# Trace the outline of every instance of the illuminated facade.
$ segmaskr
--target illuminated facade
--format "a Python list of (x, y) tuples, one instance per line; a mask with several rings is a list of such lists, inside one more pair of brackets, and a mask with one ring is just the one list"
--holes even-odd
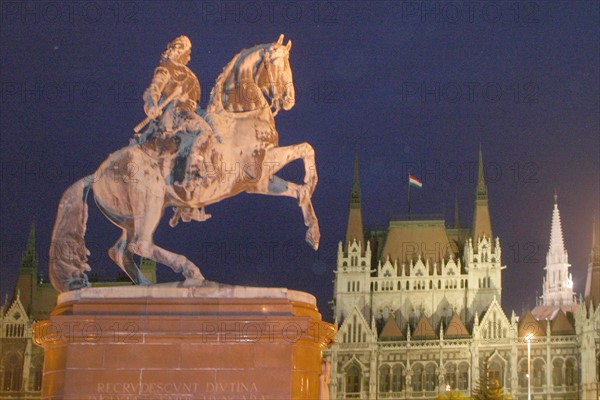
[[(391, 220), (386, 231), (363, 231), (357, 161), (356, 161), (345, 242), (339, 244), (335, 275), (333, 304), (335, 324), (338, 328), (337, 341), (327, 353), (331, 366), (331, 399), (431, 399), (449, 390), (457, 390), (468, 396), (474, 388), (484, 361), (488, 361), (489, 375), (501, 383), (506, 393), (517, 399), (527, 399), (527, 347), (524, 337), (531, 332), (534, 336), (531, 346), (531, 386), (533, 399), (596, 399), (600, 351), (600, 306), (590, 297), (577, 303), (573, 300), (572, 286), (563, 285), (558, 296), (548, 294), (543, 298), (571, 307), (565, 311), (558, 306), (550, 319), (536, 319), (531, 311), (518, 318), (514, 312), (508, 317), (501, 307), (502, 283), (502, 250), (499, 238), (493, 236), (482, 159), (480, 150), (478, 179), (475, 195), (474, 215), (471, 229), (460, 228), (456, 215), (453, 228), (448, 228), (443, 217), (421, 218), (414, 216), (401, 220)], [(571, 282), (565, 271), (568, 266), (566, 251), (555, 269), (561, 269), (560, 279)], [(554, 235), (551, 250), (562, 243), (562, 230), (559, 241)], [(551, 293), (555, 281), (546, 280), (544, 284)], [(591, 263), (600, 258), (593, 255)]]

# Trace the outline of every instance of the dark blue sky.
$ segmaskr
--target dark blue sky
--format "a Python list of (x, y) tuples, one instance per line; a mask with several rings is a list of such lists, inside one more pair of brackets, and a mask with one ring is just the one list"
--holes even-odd
[[(19, 2), (3, 1), (1, 6), (0, 61), (1, 249), (0, 288), (3, 295), (12, 289), (31, 221), (36, 218), (41, 269), (45, 270), (51, 231), (60, 194), (74, 181), (93, 172), (108, 154), (127, 144), (133, 128), (144, 116), (141, 96), (167, 42), (176, 35), (187, 34), (193, 43), (191, 67), (202, 82), (204, 106), (216, 76), (237, 51), (255, 44), (275, 41), (281, 32), (294, 41), (290, 59), (297, 91), (297, 105), (289, 112), (282, 111), (276, 119), (282, 145), (308, 141), (315, 147), (320, 178), (313, 200), (321, 224), (322, 242), (317, 254), (304, 244), (304, 229), (299, 209), (291, 199), (241, 195), (210, 207), (212, 220), (169, 228), (166, 216), (154, 239), (165, 248), (181, 252), (197, 263), (207, 278), (228, 283), (288, 287), (317, 294), (321, 311), (328, 317), (337, 242), (344, 238), (354, 153), (359, 152), (364, 224), (368, 227), (384, 226), (389, 215), (406, 212), (406, 176), (409, 166), (425, 185), (413, 196), (414, 213), (444, 213), (452, 224), (454, 192), (458, 191), (461, 223), (471, 223), (475, 181), (472, 173), (480, 142), (486, 163), (493, 229), (500, 238), (503, 252), (503, 304), (508, 311), (534, 305), (536, 292), (541, 292), (543, 269), (548, 243), (554, 189), (558, 191), (565, 239), (577, 293), (583, 291), (591, 238), (591, 217), (600, 207), (599, 2), (286, 2), (141, 2)], [(92, 252), (90, 263), (96, 272), (111, 278), (118, 270), (105, 254), (119, 234), (91, 202), (87, 241)], [(160, 266), (159, 276), (163, 281), (179, 278)], [(300, 178), (299, 164), (287, 169), (288, 178)]]

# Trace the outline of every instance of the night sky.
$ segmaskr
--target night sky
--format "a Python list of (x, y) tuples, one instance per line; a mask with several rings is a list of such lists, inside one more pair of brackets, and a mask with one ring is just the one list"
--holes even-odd
[[(168, 40), (186, 33), (193, 43), (191, 68), (201, 80), (203, 108), (220, 69), (241, 49), (276, 40), (281, 32), (293, 41), (290, 60), (297, 92), (296, 106), (275, 118), (282, 146), (307, 141), (315, 147), (320, 180), (313, 198), (323, 235), (318, 253), (305, 244), (301, 212), (292, 199), (243, 194), (208, 207), (212, 220), (168, 227), (169, 209), (155, 235), (156, 244), (184, 254), (197, 264), (207, 278), (231, 284), (283, 286), (316, 294), (321, 312), (329, 320), (337, 244), (344, 237), (355, 153), (359, 155), (364, 225), (368, 228), (383, 228), (391, 215), (407, 213), (407, 169), (423, 181), (423, 189), (412, 193), (412, 212), (426, 214), (445, 213), (448, 225), (452, 225), (454, 195), (457, 191), (461, 223), (471, 225), (478, 148), (481, 143), (488, 179), (489, 201), (494, 234), (500, 237), (504, 265), (502, 302), (507, 312), (535, 306), (535, 296), (541, 294), (543, 271), (549, 241), (554, 189), (558, 192), (563, 230), (576, 292), (582, 293), (591, 245), (592, 215), (600, 209), (600, 45), (599, 2), (303, 2), (154, 2), (150, 1), (22, 2), (3, 1), (0, 5), (1, 167), (0, 288), (3, 296), (12, 291), (32, 219), (36, 221), (40, 269), (47, 276), (48, 245), (60, 196), (70, 184), (93, 171), (110, 153), (127, 144), (134, 126), (145, 117), (141, 98)], [(110, 280), (120, 271), (105, 254), (121, 232), (103, 217), (91, 199), (87, 239), (93, 271)], [(302, 178), (301, 165), (295, 162), (283, 176), (298, 181)], [(159, 265), (159, 280), (167, 281), (181, 278)]]

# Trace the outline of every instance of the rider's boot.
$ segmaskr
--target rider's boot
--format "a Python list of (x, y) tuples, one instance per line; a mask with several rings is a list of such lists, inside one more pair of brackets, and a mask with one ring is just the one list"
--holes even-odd
[(212, 217), (212, 215), (205, 212), (205, 206), (200, 209), (196, 208), (180, 207), (174, 207), (174, 214), (171, 218), (169, 222), (170, 226), (174, 227), (178, 224), (180, 219), (184, 222), (189, 222), (193, 220), (200, 222), (206, 221)]

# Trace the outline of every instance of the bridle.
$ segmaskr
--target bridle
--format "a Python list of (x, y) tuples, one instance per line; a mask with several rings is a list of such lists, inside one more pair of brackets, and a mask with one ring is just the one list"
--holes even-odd
[(278, 68), (272, 64), (271, 53), (269, 50), (265, 50), (265, 54), (263, 58), (263, 62), (266, 70), (269, 83), (269, 90), (271, 94), (271, 102), (269, 106), (272, 110), (273, 118), (277, 115), (281, 108), (280, 103), (281, 96), (279, 94), (275, 89), (275, 80), (272, 73), (272, 68)]

